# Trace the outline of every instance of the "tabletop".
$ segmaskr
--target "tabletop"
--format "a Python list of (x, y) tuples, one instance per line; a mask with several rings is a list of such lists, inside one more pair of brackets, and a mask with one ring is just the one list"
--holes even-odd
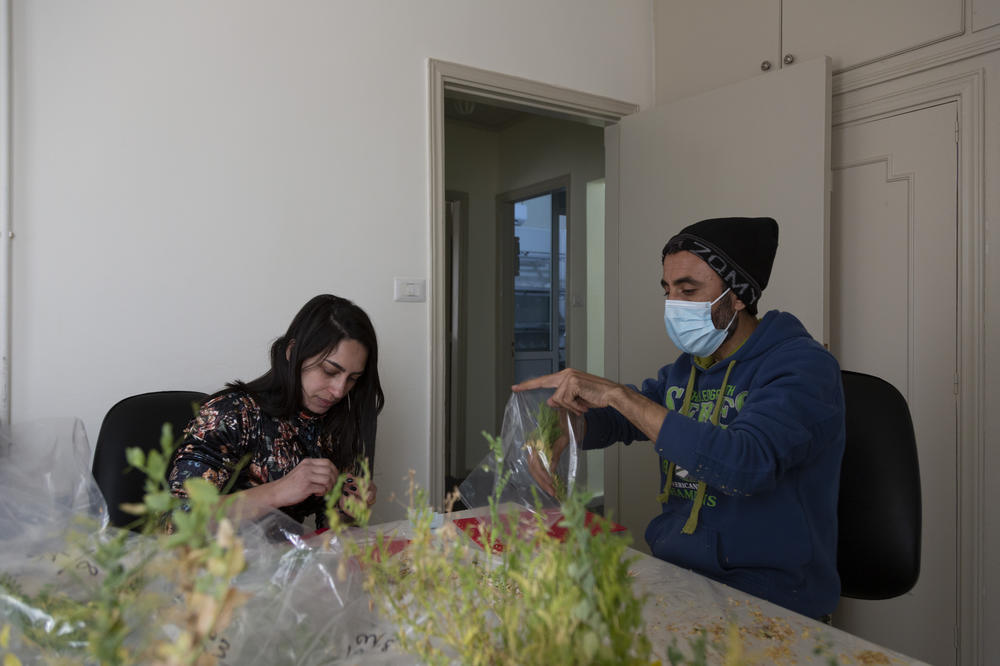
[[(655, 658), (666, 664), (668, 646), (673, 645), (683, 653), (691, 655), (692, 644), (704, 634), (709, 663), (722, 663), (733, 631), (738, 635), (743, 656), (750, 663), (782, 665), (835, 663), (842, 664), (923, 664), (917, 660), (718, 582), (691, 571), (629, 548), (625, 554), (632, 562), (629, 568), (636, 594), (645, 596), (643, 615)], [(412, 534), (412, 527), (407, 519), (370, 527), (369, 531), (407, 540)], [(434, 517), (441, 522), (483, 516), (488, 509), (478, 508)]]
[(709, 640), (724, 645), (731, 630), (737, 631), (743, 647), (743, 653), (752, 663), (783, 664), (828, 663), (831, 656), (840, 664), (917, 664), (921, 662), (870, 642), (836, 628), (710, 579), (694, 572), (631, 549), (629, 554), (636, 558), (629, 570), (635, 575), (637, 593), (648, 595), (644, 607), (647, 635), (659, 654), (673, 641), (683, 645), (704, 631)]

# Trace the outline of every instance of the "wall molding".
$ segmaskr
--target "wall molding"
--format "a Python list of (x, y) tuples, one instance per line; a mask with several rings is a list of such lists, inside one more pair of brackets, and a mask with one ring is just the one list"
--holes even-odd
[(1000, 49), (1000, 30), (987, 35), (977, 36), (967, 40), (949, 40), (895, 57), (842, 72), (833, 76), (833, 96), (884, 83), (952, 63), (982, 55)]

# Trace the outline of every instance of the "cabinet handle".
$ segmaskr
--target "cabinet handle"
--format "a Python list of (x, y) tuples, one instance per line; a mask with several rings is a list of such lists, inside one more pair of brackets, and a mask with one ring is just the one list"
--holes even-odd
[(770, 61), (766, 60), (763, 60), (760, 65), (760, 69), (763, 71), (768, 71), (771, 69), (772, 65)]
[(787, 65), (794, 63), (795, 59), (794, 55), (789, 53), (784, 55), (783, 59), (783, 63)]

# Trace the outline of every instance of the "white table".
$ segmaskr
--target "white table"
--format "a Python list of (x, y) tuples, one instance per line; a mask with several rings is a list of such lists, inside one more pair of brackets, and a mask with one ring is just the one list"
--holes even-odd
[[(648, 595), (643, 612), (647, 633), (658, 655), (665, 655), (666, 646), (675, 638), (680, 646), (686, 645), (686, 638), (696, 636), (703, 628), (712, 640), (725, 644), (730, 625), (735, 624), (742, 640), (744, 653), (755, 664), (801, 664), (826, 663), (829, 655), (835, 656), (840, 664), (918, 664), (923, 663), (838, 629), (712, 580), (694, 572), (630, 549), (630, 555), (639, 557), (630, 569), (636, 575), (636, 592)], [(823, 651), (818, 655), (815, 651), (819, 646)]]
[[(722, 663), (722, 652), (711, 644), (726, 646), (731, 626), (735, 625), (741, 640), (744, 657), (755, 664), (826, 664), (831, 655), (841, 664), (922, 664), (916, 660), (815, 620), (712, 580), (701, 575), (629, 548), (626, 555), (635, 560), (629, 570), (634, 577), (636, 594), (647, 595), (643, 612), (647, 634), (653, 647), (654, 658), (667, 665), (667, 647), (674, 642), (685, 654), (690, 654), (689, 639), (696, 639), (703, 629), (709, 640), (709, 663)], [(374, 526), (370, 530), (403, 539), (412, 536), (412, 526), (405, 520)], [(484, 508), (451, 513), (449, 519), (483, 516), (486, 512)]]

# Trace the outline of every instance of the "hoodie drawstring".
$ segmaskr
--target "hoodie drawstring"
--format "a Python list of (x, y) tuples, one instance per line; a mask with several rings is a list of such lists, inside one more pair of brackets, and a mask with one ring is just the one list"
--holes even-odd
[[(697, 527), (699, 514), (703, 503), (707, 488), (707, 484), (703, 481), (698, 481), (696, 493), (689, 516), (682, 530), (682, 534), (692, 534)], [(722, 405), (730, 374), (737, 361), (733, 360), (729, 364), (723, 379), (710, 420), (711, 425), (718, 426)], [(663, 489), (657, 499), (665, 505), (669, 499), (669, 495), (676, 466), (674, 462), (668, 460), (668, 467), (665, 474), (666, 478)], [(695, 380), (696, 372), (694, 365), (692, 365), (690, 377), (685, 392), (684, 399), (681, 409), (681, 414), (686, 415), (689, 409)]]
[[(666, 479), (662, 491), (658, 497), (658, 501), (665, 505), (669, 500), (669, 495), (676, 466), (674, 462), (668, 460), (668, 467), (665, 473)], [(688, 383), (684, 393), (684, 398), (680, 412), (682, 415), (686, 415), (689, 409), (696, 375), (694, 365), (692, 365)]]

